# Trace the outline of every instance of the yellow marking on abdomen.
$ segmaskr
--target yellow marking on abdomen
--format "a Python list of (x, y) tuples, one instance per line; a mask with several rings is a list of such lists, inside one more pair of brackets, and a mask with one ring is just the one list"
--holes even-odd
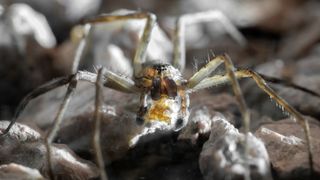
[(148, 121), (162, 121), (168, 123), (170, 123), (170, 118), (166, 113), (167, 110), (169, 110), (169, 106), (166, 101), (168, 98), (164, 96), (162, 96), (159, 100), (153, 102), (155, 103), (153, 104), (146, 115), (145, 120)]

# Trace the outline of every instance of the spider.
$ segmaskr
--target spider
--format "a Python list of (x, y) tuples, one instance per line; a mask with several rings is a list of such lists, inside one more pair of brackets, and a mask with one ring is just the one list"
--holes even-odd
[[(2, 135), (6, 134), (14, 124), (19, 114), (31, 99), (60, 86), (68, 84), (68, 88), (54, 121), (54, 125), (45, 138), (46, 146), (48, 151), (47, 156), (49, 162), (49, 166), (52, 166), (51, 159), (51, 144), (58, 131), (64, 115), (79, 80), (94, 83), (96, 88), (94, 119), (95, 119), (93, 142), (97, 162), (100, 172), (101, 179), (107, 179), (100, 144), (100, 129), (102, 105), (102, 87), (108, 87), (123, 92), (140, 95), (140, 105), (135, 119), (141, 126), (170, 129), (176, 131), (180, 130), (187, 124), (189, 116), (189, 94), (210, 87), (230, 83), (239, 106), (243, 121), (246, 136), (245, 145), (245, 153), (248, 153), (248, 145), (247, 145), (250, 121), (250, 114), (239, 86), (238, 79), (247, 78), (253, 79), (260, 88), (297, 120), (304, 130), (308, 146), (309, 162), (311, 169), (313, 168), (310, 132), (308, 122), (303, 116), (283, 99), (277, 95), (275, 91), (270, 88), (259, 74), (251, 70), (236, 70), (229, 56), (225, 54), (216, 56), (197, 72), (188, 79), (183, 78), (182, 73), (185, 68), (185, 29), (187, 25), (203, 22), (212, 21), (219, 21), (227, 31), (234, 38), (241, 43), (245, 42), (244, 38), (226, 17), (220, 11), (210, 11), (183, 15), (177, 19), (173, 38), (174, 50), (172, 64), (168, 64), (156, 61), (146, 61), (146, 50), (151, 36), (152, 30), (156, 22), (156, 16), (148, 12), (134, 11), (124, 14), (105, 14), (82, 22), (82, 36), (75, 54), (71, 75), (51, 81), (43, 85), (36, 89), (24, 98), (18, 107), (16, 112), (10, 124)], [(92, 73), (78, 70), (79, 63), (87, 41), (92, 25), (96, 24), (131, 19), (146, 19), (146, 23), (133, 60), (133, 79), (125, 77), (112, 72), (104, 67), (99, 68), (97, 73)], [(226, 71), (224, 75), (211, 75), (222, 63), (225, 67)], [(51, 171), (50, 177), (54, 177)]]

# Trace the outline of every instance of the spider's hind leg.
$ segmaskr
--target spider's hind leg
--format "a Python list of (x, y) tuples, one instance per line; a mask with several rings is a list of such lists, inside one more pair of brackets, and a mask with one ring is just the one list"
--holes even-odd
[(246, 44), (246, 40), (242, 34), (237, 29), (232, 23), (221, 11), (217, 10), (211, 10), (213, 11), (208, 11), (189, 14), (186, 14), (179, 17), (176, 22), (176, 27), (175, 27), (173, 43), (174, 43), (174, 49), (173, 66), (180, 70), (180, 72), (183, 72), (186, 63), (185, 52), (185, 30), (187, 25), (189, 25), (203, 22), (207, 22), (211, 21), (218, 22), (226, 31), (234, 39), (242, 46)]

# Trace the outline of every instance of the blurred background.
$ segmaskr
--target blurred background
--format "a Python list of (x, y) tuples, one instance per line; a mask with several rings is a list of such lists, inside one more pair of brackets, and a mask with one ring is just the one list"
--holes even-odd
[[(173, 49), (172, 40), (176, 19), (183, 14), (214, 10), (221, 11), (243, 35), (247, 44), (238, 44), (217, 21), (192, 25), (186, 27), (186, 53), (187, 67), (183, 77), (188, 78), (211, 59), (216, 54), (228, 53), (238, 69), (252, 69), (262, 74), (292, 82), (320, 94), (320, 1), (316, 0), (171, 0), (119, 0), (115, 1), (101, 0), (0, 0), (0, 119), (10, 119), (17, 105), (25, 95), (40, 85), (55, 78), (70, 74), (75, 50), (79, 41), (75, 28), (82, 20), (102, 14), (115, 12), (120, 13), (136, 10), (153, 12), (158, 17), (147, 52), (147, 60), (171, 61)], [(132, 20), (95, 25), (89, 37), (79, 69), (94, 72), (96, 68), (102, 65), (121, 75), (132, 76), (132, 68), (131, 64), (144, 24), (146, 20)], [(94, 89), (91, 84), (90, 93), (86, 85), (79, 85), (77, 92), (66, 114), (64, 126), (55, 141), (66, 144), (82, 158), (93, 160), (88, 127), (92, 121)], [(241, 127), (241, 115), (232, 96), (226, 93), (233, 94), (229, 85), (207, 89), (191, 96), (191, 109), (205, 102), (209, 109), (221, 112), (237, 127)], [(258, 122), (268, 122), (285, 118), (284, 113), (271, 102), (269, 97), (258, 88), (252, 80), (243, 80), (241, 85), (254, 120), (252, 124), (253, 131), (259, 127)], [(48, 130), (63, 96), (65, 88), (44, 95), (41, 100), (35, 100), (27, 108), (19, 122), (27, 122), (44, 131)], [(320, 98), (302, 91), (271, 82), (273, 88), (294, 107), (305, 115), (312, 116), (319, 126), (320, 112)], [(105, 89), (106, 119), (120, 119), (131, 125), (137, 106), (132, 105), (136, 100), (130, 96)], [(123, 157), (128, 148), (126, 142), (131, 130), (114, 129), (116, 135), (129, 134), (123, 139), (116, 138), (106, 142), (103, 147), (111, 161)], [(124, 168), (134, 171), (136, 167), (126, 167), (129, 158), (124, 156), (124, 160), (109, 166), (109, 172), (121, 177)], [(170, 148), (178, 157), (186, 158), (185, 149), (176, 146), (171, 137), (158, 143)], [(192, 159), (192, 167), (198, 170), (198, 154), (203, 144), (196, 149), (188, 146)], [(132, 157), (148, 148), (151, 154), (160, 150), (154, 144), (131, 151)], [(122, 150), (107, 149), (118, 143)], [(288, 128), (279, 127), (278, 129), (294, 129), (293, 125)], [(286, 163), (300, 165), (299, 159), (294, 163)], [(168, 139), (175, 145), (172, 149)], [(168, 159), (172, 160), (174, 156), (170, 154)], [(181, 168), (181, 175), (186, 169)], [(110, 117), (113, 113), (119, 115)], [(202, 177), (198, 171), (197, 177)], [(222, 69), (216, 73), (223, 73)], [(127, 111), (130, 107), (134, 111)], [(113, 129), (113, 125), (106, 132)], [(164, 148), (165, 154), (169, 151)]]

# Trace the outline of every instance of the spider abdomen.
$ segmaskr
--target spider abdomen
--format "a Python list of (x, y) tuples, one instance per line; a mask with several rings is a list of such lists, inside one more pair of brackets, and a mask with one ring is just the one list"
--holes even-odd
[[(179, 129), (183, 127), (188, 119), (189, 112), (188, 111), (189, 101), (189, 97), (187, 96), (181, 97), (183, 96), (178, 95), (173, 98), (171, 98), (166, 96), (162, 96), (157, 100), (153, 100), (150, 96), (147, 100), (147, 110), (143, 118), (146, 124), (147, 123), (160, 123), (167, 127), (169, 129)], [(182, 93), (177, 93), (180, 94)], [(183, 122), (180, 121), (182, 120)]]

